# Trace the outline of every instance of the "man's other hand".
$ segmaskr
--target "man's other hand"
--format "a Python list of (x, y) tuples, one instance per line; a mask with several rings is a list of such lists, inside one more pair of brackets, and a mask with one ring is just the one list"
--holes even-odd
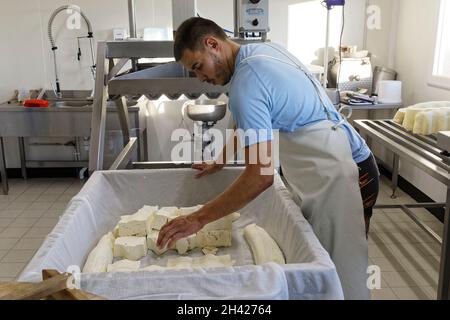
[(224, 165), (225, 164), (218, 164), (215, 162), (211, 164), (206, 163), (196, 164), (192, 164), (192, 168), (200, 171), (200, 172), (196, 174), (196, 178), (201, 178), (201, 177), (215, 173), (223, 169)]

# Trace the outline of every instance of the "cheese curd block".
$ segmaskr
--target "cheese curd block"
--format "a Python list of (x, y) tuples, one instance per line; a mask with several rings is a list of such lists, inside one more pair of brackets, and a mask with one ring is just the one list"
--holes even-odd
[(103, 236), (98, 243), (90, 253), (87, 259), (83, 268), (83, 273), (88, 273), (107, 272), (107, 266), (112, 263), (113, 259), (113, 252), (114, 238), (113, 234), (110, 232)]
[(160, 255), (164, 253), (168, 250), (167, 247), (162, 249), (159, 249), (156, 244), (158, 239), (159, 231), (157, 230), (152, 230), (147, 236), (147, 245), (148, 249), (154, 252), (155, 254)]
[(194, 234), (186, 238), (183, 238), (177, 241), (175, 246), (170, 248), (171, 249), (177, 250), (178, 254), (184, 254), (188, 251), (195, 249), (197, 246), (196, 234)]
[(438, 109), (429, 109), (421, 112), (416, 115), (415, 121), (413, 129), (413, 133), (416, 134), (425, 135), (429, 135), (437, 132), (438, 122)]
[(120, 237), (119, 236), (119, 225), (117, 224), (114, 228), (112, 234), (113, 232), (113, 236), (116, 238)]
[(189, 249), (189, 243), (187, 238), (183, 238), (179, 240), (178, 240), (175, 245), (175, 249), (177, 250), (178, 254), (182, 255), (186, 253)]
[(403, 108), (398, 110), (393, 119), (393, 121), (399, 124), (403, 124), (404, 119), (406, 114), (406, 108)]
[(232, 222), (234, 222), (240, 218), (240, 214), (239, 212), (235, 212), (231, 214)]
[(158, 210), (158, 206), (145, 206), (135, 213), (136, 214), (130, 215), (122, 216), (118, 224), (118, 233), (119, 237), (130, 236), (146, 236), (148, 227), (149, 221), (152, 221), (152, 217), (154, 213)]
[(400, 109), (396, 114), (394, 118), (394, 122), (401, 123), (404, 128), (417, 134), (427, 135), (436, 133), (436, 132), (450, 129), (447, 123), (447, 117), (445, 116), (450, 108), (450, 101), (438, 101), (436, 102), (429, 102), (417, 104), (406, 108)]
[(152, 228), (156, 230), (160, 230), (166, 223), (172, 220), (177, 217), (178, 213), (178, 208), (176, 207), (163, 207), (155, 213), (154, 212), (153, 224)]
[(210, 254), (215, 255), (217, 254), (218, 250), (218, 248), (214, 247), (204, 247), (202, 250), (202, 252), (206, 255)]
[(198, 232), (196, 238), (197, 246), (201, 248), (206, 247), (226, 247), (231, 246), (232, 241), (231, 230), (217, 230), (203, 231), (203, 230)]
[(234, 216), (231, 214), (214, 221), (207, 224), (203, 227), (201, 231), (205, 231), (222, 230), (231, 230)]
[(406, 129), (410, 131), (412, 131), (414, 127), (415, 119), (416, 115), (420, 112), (424, 111), (424, 109), (422, 108), (410, 107), (406, 109), (404, 120), (402, 126)]
[(192, 250), (198, 247), (197, 242), (197, 238), (196, 234), (193, 234), (191, 235), (186, 238), (188, 242), (189, 246), (189, 250)]
[(267, 232), (267, 231), (260, 227), (255, 224), (251, 224), (244, 228), (244, 236), (250, 246), (256, 264), (259, 265), (269, 262), (274, 262), (280, 264), (285, 264), (285, 260), (283, 254), (275, 241)]
[(120, 237), (115, 240), (114, 247), (114, 257), (122, 257), (127, 259), (136, 261), (140, 259), (145, 256), (146, 256), (147, 252), (147, 242), (145, 237)]
[(190, 258), (192, 257), (184, 257), (172, 258), (168, 260), (167, 265), (168, 268), (178, 268), (176, 269), (185, 268), (208, 268), (225, 267), (229, 267), (234, 265), (235, 261), (232, 261), (230, 255), (217, 256), (209, 254), (201, 257)]
[(444, 108), (437, 111), (438, 116), (437, 117), (436, 132), (434, 133), (441, 131), (446, 131), (450, 130), (450, 108)]
[(107, 272), (122, 272), (137, 271), (140, 267), (140, 261), (133, 261), (126, 259), (124, 259), (108, 265), (107, 270)]

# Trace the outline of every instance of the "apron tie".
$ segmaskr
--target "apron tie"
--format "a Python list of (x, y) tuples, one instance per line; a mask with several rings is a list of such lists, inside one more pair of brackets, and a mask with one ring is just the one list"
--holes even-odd
[[(342, 119), (335, 125), (331, 128), (335, 131), (340, 127), (345, 124), (345, 122), (349, 120), (352, 116), (353, 110), (350, 106), (342, 106), (338, 111), (342, 117)], [(346, 110), (348, 110), (348, 114), (346, 116), (343, 112)]]

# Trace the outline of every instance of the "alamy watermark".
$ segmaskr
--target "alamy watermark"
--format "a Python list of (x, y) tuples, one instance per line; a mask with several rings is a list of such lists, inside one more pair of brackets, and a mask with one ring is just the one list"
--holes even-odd
[(67, 268), (66, 272), (72, 275), (67, 279), (66, 285), (68, 289), (78, 289), (78, 291), (81, 287), (81, 271), (79, 266), (77, 265), (72, 265)]
[(372, 265), (367, 268), (367, 274), (369, 274), (369, 276), (366, 283), (369, 290), (380, 290), (381, 288), (381, 268), (377, 265)]
[(370, 30), (381, 30), (381, 9), (379, 6), (375, 5), (371, 5), (367, 7), (366, 14), (368, 15), (367, 22), (367, 28)]
[(81, 9), (79, 6), (75, 5), (70, 5), (66, 10), (66, 14), (70, 16), (66, 18), (66, 25), (67, 29), (72, 30), (77, 30), (81, 29)]
[[(171, 152), (171, 161), (175, 162), (190, 163), (224, 164), (224, 159), (231, 159), (242, 148), (234, 144), (229, 142), (233, 140), (235, 136), (238, 137), (239, 145), (249, 146), (246, 152), (247, 158), (247, 164), (261, 166), (261, 175), (273, 175), (274, 165), (274, 159), (278, 159), (279, 153), (279, 130), (255, 129), (244, 130), (240, 129), (235, 130), (229, 129), (225, 130), (225, 134), (220, 130), (212, 128), (203, 132), (201, 129), (194, 127), (194, 137), (193, 141), (190, 131), (186, 129), (180, 128), (174, 130), (171, 135), (171, 141), (176, 143)], [(225, 157), (223, 155), (223, 149), (226, 144)]]

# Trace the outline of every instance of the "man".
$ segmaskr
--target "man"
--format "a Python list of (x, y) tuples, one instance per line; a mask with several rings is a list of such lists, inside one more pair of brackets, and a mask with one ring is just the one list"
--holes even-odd
[[(241, 46), (227, 38), (223, 30), (212, 21), (200, 18), (191, 18), (184, 22), (177, 31), (174, 47), (175, 59), (194, 72), (199, 80), (218, 85), (230, 84), (229, 105), (237, 128), (244, 130), (254, 130), (258, 134), (246, 136), (239, 134), (241, 145), (245, 148), (246, 168), (238, 179), (217, 198), (205, 204), (202, 209), (190, 215), (177, 218), (163, 227), (158, 238), (158, 246), (172, 245), (179, 239), (197, 232), (206, 224), (241, 209), (254, 199), (273, 183), (273, 163), (261, 158), (259, 150), (267, 150), (270, 156), (272, 151), (273, 129), (280, 130), (280, 159), (282, 170), (296, 201), (324, 247), (329, 253), (337, 268), (346, 299), (370, 299), (370, 294), (366, 285), (367, 273), (367, 242), (364, 230), (363, 197), (366, 210), (366, 229), (368, 230), (370, 215), (378, 193), (378, 171), (372, 155), (365, 142), (335, 109), (318, 82), (306, 71), (301, 63), (282, 47), (270, 43)], [(220, 157), (220, 163), (195, 165), (195, 169), (201, 170), (198, 177), (213, 173), (223, 168), (227, 155), (226, 148)], [(358, 184), (358, 165), (360, 170), (361, 190)]]

